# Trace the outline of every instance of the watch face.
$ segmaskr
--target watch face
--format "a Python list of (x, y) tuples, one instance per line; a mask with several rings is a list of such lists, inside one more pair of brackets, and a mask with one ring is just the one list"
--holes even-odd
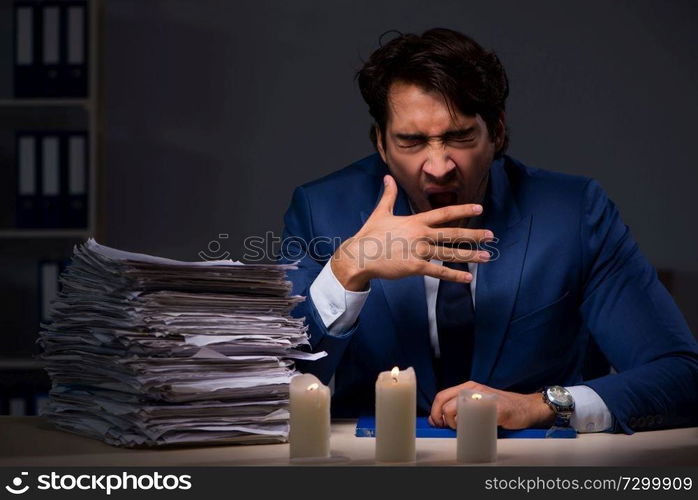
[(559, 386), (554, 386), (549, 388), (548, 389), (548, 396), (551, 401), (562, 406), (568, 406), (572, 404), (573, 400), (570, 392), (563, 387)]

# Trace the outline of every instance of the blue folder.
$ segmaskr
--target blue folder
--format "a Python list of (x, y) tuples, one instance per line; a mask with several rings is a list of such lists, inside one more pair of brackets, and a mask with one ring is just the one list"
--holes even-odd
[[(416, 438), (456, 438), (456, 431), (449, 428), (444, 428), (434, 427), (429, 424), (427, 417), (417, 417), (416, 426)], [(531, 439), (546, 438), (549, 429), (542, 428), (536, 428), (516, 430), (511, 430), (498, 428), (498, 438), (527, 438)], [(355, 435), (358, 437), (375, 437), (375, 417), (371, 416), (363, 416), (358, 419)], [(577, 438), (577, 433), (574, 428), (557, 428), (547, 437), (556, 438)]]

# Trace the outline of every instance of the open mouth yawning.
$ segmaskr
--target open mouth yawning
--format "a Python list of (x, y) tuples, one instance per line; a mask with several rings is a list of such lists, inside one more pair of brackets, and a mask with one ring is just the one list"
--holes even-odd
[(458, 197), (457, 192), (453, 191), (444, 191), (440, 192), (436, 192), (427, 194), (427, 198), (432, 209), (440, 208), (446, 206), (453, 205), (457, 203)]

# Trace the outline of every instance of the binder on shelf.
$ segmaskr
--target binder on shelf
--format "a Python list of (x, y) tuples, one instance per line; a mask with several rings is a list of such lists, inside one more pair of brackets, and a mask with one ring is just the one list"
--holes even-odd
[(84, 97), (88, 96), (87, 59), (87, 4), (84, 0), (77, 2), (71, 2), (62, 6), (65, 31), (64, 45), (65, 51), (64, 59), (65, 63), (62, 67), (61, 82), (61, 90), (64, 97)]
[(34, 97), (39, 94), (38, 82), (39, 52), (38, 43), (40, 39), (39, 32), (39, 15), (38, 4), (34, 2), (23, 1), (14, 3), (13, 9), (14, 29), (14, 92), (16, 97)]
[(87, 228), (88, 201), (87, 194), (88, 171), (87, 166), (87, 137), (85, 133), (69, 133), (64, 136), (65, 143), (64, 171), (67, 175), (64, 185), (66, 188), (64, 196), (63, 227), (74, 228)]
[(16, 136), (16, 149), (15, 160), (17, 167), (16, 223), (17, 228), (35, 228), (41, 226), (39, 198), (39, 160), (37, 136), (29, 133), (18, 132)]
[(65, 167), (65, 162), (61, 162), (61, 138), (58, 133), (41, 135), (41, 194), (40, 198), (41, 206), (41, 227), (46, 228), (57, 228), (62, 227), (63, 197), (61, 191), (61, 177), (65, 177), (65, 174), (61, 175), (61, 169)]
[(10, 416), (26, 416), (27, 414), (26, 401), (24, 397), (10, 397), (8, 404), (8, 412)]
[(88, 97), (88, 56), (89, 52), (88, 35), (88, 3), (84, 0), (61, 1), (51, 0), (49, 1), (16, 1), (14, 5), (14, 80), (16, 97)]
[(62, 21), (62, 10), (60, 4), (52, 2), (42, 2), (40, 6), (41, 18), (41, 56), (39, 68), (39, 81), (41, 97), (58, 97), (62, 95), (61, 75), (64, 71), (64, 25)]
[(83, 131), (47, 131), (37, 132), (23, 131), (16, 134), (17, 191), (16, 196), (16, 224), (17, 228), (74, 229), (86, 229), (88, 225), (88, 196), (89, 166), (87, 133)]
[(65, 267), (65, 263), (61, 261), (45, 260), (39, 262), (39, 285), (38, 290), (39, 294), (39, 317), (41, 323), (46, 323), (50, 321), (51, 303), (57, 296), (60, 289), (59, 280), (59, 275)]

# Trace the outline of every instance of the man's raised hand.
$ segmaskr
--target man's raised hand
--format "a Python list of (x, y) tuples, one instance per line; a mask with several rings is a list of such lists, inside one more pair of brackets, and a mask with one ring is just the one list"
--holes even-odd
[[(426, 275), (441, 279), (464, 282), (469, 282), (473, 279), (470, 273), (431, 263), (431, 259), (452, 262), (487, 262), (490, 256), (488, 252), (478, 250), (478, 243), (492, 240), (494, 235), (488, 230), (441, 226), (450, 222), (480, 215), (482, 206), (474, 204), (452, 205), (409, 216), (395, 216), (393, 212), (398, 190), (396, 182), (389, 174), (384, 179), (384, 192), (374, 211), (357, 234), (343, 242), (332, 257), (332, 271), (344, 288), (355, 291), (366, 290), (369, 280), (374, 278), (395, 279), (413, 275)], [(442, 245), (470, 242), (472, 249), (457, 248)]]

